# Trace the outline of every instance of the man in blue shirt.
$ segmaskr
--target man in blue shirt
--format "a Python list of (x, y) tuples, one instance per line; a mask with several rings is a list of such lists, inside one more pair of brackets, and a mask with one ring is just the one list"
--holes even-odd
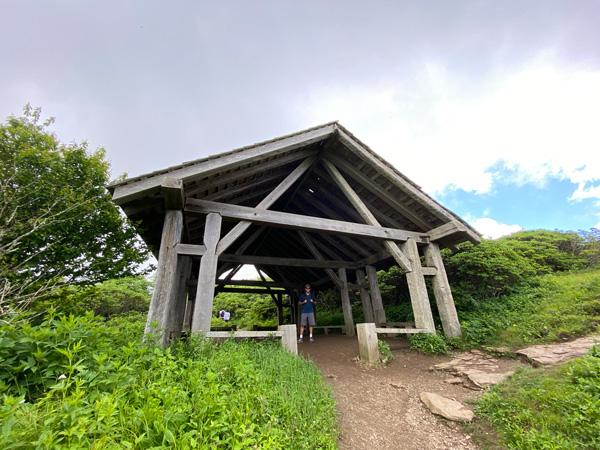
[(308, 326), (310, 335), (309, 336), (311, 343), (314, 343), (313, 334), (313, 328), (315, 324), (314, 306), (316, 303), (316, 299), (314, 294), (312, 293), (310, 284), (305, 285), (305, 292), (300, 295), (299, 303), (302, 307), (300, 326), (300, 334), (299, 338), (298, 343), (303, 343), (303, 333), (306, 325)]

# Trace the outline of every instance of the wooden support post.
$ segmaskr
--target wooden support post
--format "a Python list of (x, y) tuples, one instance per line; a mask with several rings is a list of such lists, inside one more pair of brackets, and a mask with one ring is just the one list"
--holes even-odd
[[(150, 305), (145, 329), (145, 333), (160, 334), (157, 341), (162, 345), (167, 345), (171, 331), (170, 327), (173, 321), (171, 317), (176, 304), (179, 291), (178, 255), (174, 248), (181, 240), (184, 227), (182, 210), (167, 210), (165, 216), (160, 245), (157, 271), (152, 299)], [(156, 322), (156, 327), (152, 326)]]
[(366, 287), (366, 281), (365, 274), (363, 270), (356, 270), (356, 275), (357, 283), (360, 287), (360, 293), (361, 301), (363, 308), (364, 318), (365, 322), (370, 323), (375, 323), (375, 319), (370, 295)]
[(277, 315), (278, 325), (282, 325), (283, 323), (283, 298), (282, 293), (278, 293), (277, 296)]
[(451, 290), (446, 273), (438, 243), (432, 243), (425, 246), (424, 252), (427, 265), (437, 268), (437, 273), (432, 278), (434, 293), (444, 333), (449, 337), (457, 337), (461, 335), (461, 328)]
[(178, 261), (179, 279), (178, 283), (179, 289), (177, 295), (173, 313), (171, 316), (171, 322), (168, 327), (171, 330), (170, 335), (171, 340), (180, 338), (182, 333), (184, 318), (186, 307), (186, 302), (188, 295), (187, 281), (191, 275), (192, 263), (192, 258), (190, 257), (180, 256)]
[(350, 301), (348, 288), (347, 277), (346, 269), (340, 268), (338, 271), (338, 276), (342, 284), (342, 287), (340, 287), (340, 291), (345, 324), (346, 328), (346, 332), (347, 336), (355, 336), (355, 330)]
[(196, 300), (192, 323), (192, 333), (205, 332), (210, 331), (214, 294), (216, 279), (216, 274), (218, 259), (216, 252), (217, 245), (219, 241), (221, 228), (221, 216), (217, 213), (209, 213), (206, 218), (204, 238), (204, 243), (207, 249), (201, 259), (198, 280)]
[(373, 365), (379, 361), (378, 339), (376, 331), (375, 332), (376, 327), (374, 323), (359, 323), (357, 326), (357, 331), (359, 346), (359, 353), (361, 361), (369, 365)]
[(371, 297), (373, 308), (375, 323), (380, 324), (387, 322), (381, 294), (378, 282), (378, 277), (376, 269), (374, 266), (368, 265), (366, 268), (367, 275), (370, 288)]
[(402, 249), (410, 261), (412, 266), (412, 271), (406, 274), (413, 311), (415, 319), (415, 327), (421, 329), (425, 329), (434, 334), (436, 333), (427, 290), (421, 264), (417, 245), (415, 241), (409, 238), (406, 242), (402, 244)]
[(296, 355), (298, 354), (297, 341), (297, 329), (295, 324), (288, 325), (279, 325), (278, 330), (284, 332), (282, 339), (282, 347), (289, 349), (292, 354)]

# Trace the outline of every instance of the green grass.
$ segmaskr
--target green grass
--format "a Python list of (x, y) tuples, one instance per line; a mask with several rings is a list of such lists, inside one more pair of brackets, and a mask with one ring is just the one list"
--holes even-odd
[(597, 346), (589, 355), (558, 368), (524, 370), (516, 373), (509, 381), (496, 386), (479, 401), (477, 413), (487, 418), (498, 431), (507, 447), (517, 449), (600, 449), (600, 353)]
[(463, 333), (463, 344), (467, 346), (491, 345), (517, 347), (533, 344), (556, 342), (565, 338), (572, 338), (600, 332), (600, 267), (576, 272), (551, 274), (537, 278), (526, 287), (512, 294), (488, 300), (476, 309), (468, 312), (459, 312)]
[(278, 342), (226, 341), (218, 345), (195, 339), (164, 349), (140, 342), (145, 318), (138, 316), (104, 323), (91, 316), (67, 318), (51, 315), (42, 325), (17, 328), (0, 327), (0, 417), (1, 423), (0, 448), (7, 449), (51, 448), (56, 449), (96, 448), (117, 449), (125, 448), (228, 449), (264, 448), (275, 449), (335, 449), (338, 435), (333, 397), (315, 365), (282, 349)]

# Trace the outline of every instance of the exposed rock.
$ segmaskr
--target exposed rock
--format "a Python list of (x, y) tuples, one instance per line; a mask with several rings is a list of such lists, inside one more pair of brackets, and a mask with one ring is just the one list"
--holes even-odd
[(492, 386), (501, 382), (508, 378), (513, 372), (496, 373), (492, 373), (484, 372), (473, 370), (465, 373), (466, 377), (476, 386), (482, 388), (486, 388)]
[(406, 387), (400, 382), (390, 382), (389, 385), (397, 389), (406, 389)]
[(517, 351), (518, 355), (524, 356), (533, 362), (542, 365), (549, 365), (559, 363), (585, 355), (591, 347), (595, 345), (595, 341), (600, 341), (600, 335), (596, 335), (558, 344), (538, 345), (525, 348)]
[(467, 409), (459, 402), (444, 397), (437, 394), (427, 392), (423, 392), (419, 395), (422, 401), (432, 413), (442, 416), (449, 420), (456, 421), (473, 421), (474, 414), (471, 410)]

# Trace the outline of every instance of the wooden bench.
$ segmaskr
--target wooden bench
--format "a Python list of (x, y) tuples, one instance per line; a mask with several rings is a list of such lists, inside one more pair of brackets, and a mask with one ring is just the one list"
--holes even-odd
[(264, 339), (272, 337), (280, 338), (282, 342), (282, 346), (288, 349), (293, 354), (298, 354), (297, 347), (296, 325), (281, 325), (278, 330), (272, 331), (234, 331), (233, 333), (230, 331), (210, 331), (204, 334), (204, 337), (208, 339), (229, 339), (233, 337), (235, 339)]
[(344, 325), (331, 325), (327, 326), (315, 326), (314, 325), (313, 330), (323, 330), (325, 335), (329, 334), (330, 329), (331, 330), (340, 329), (343, 334), (346, 334), (346, 326)]

